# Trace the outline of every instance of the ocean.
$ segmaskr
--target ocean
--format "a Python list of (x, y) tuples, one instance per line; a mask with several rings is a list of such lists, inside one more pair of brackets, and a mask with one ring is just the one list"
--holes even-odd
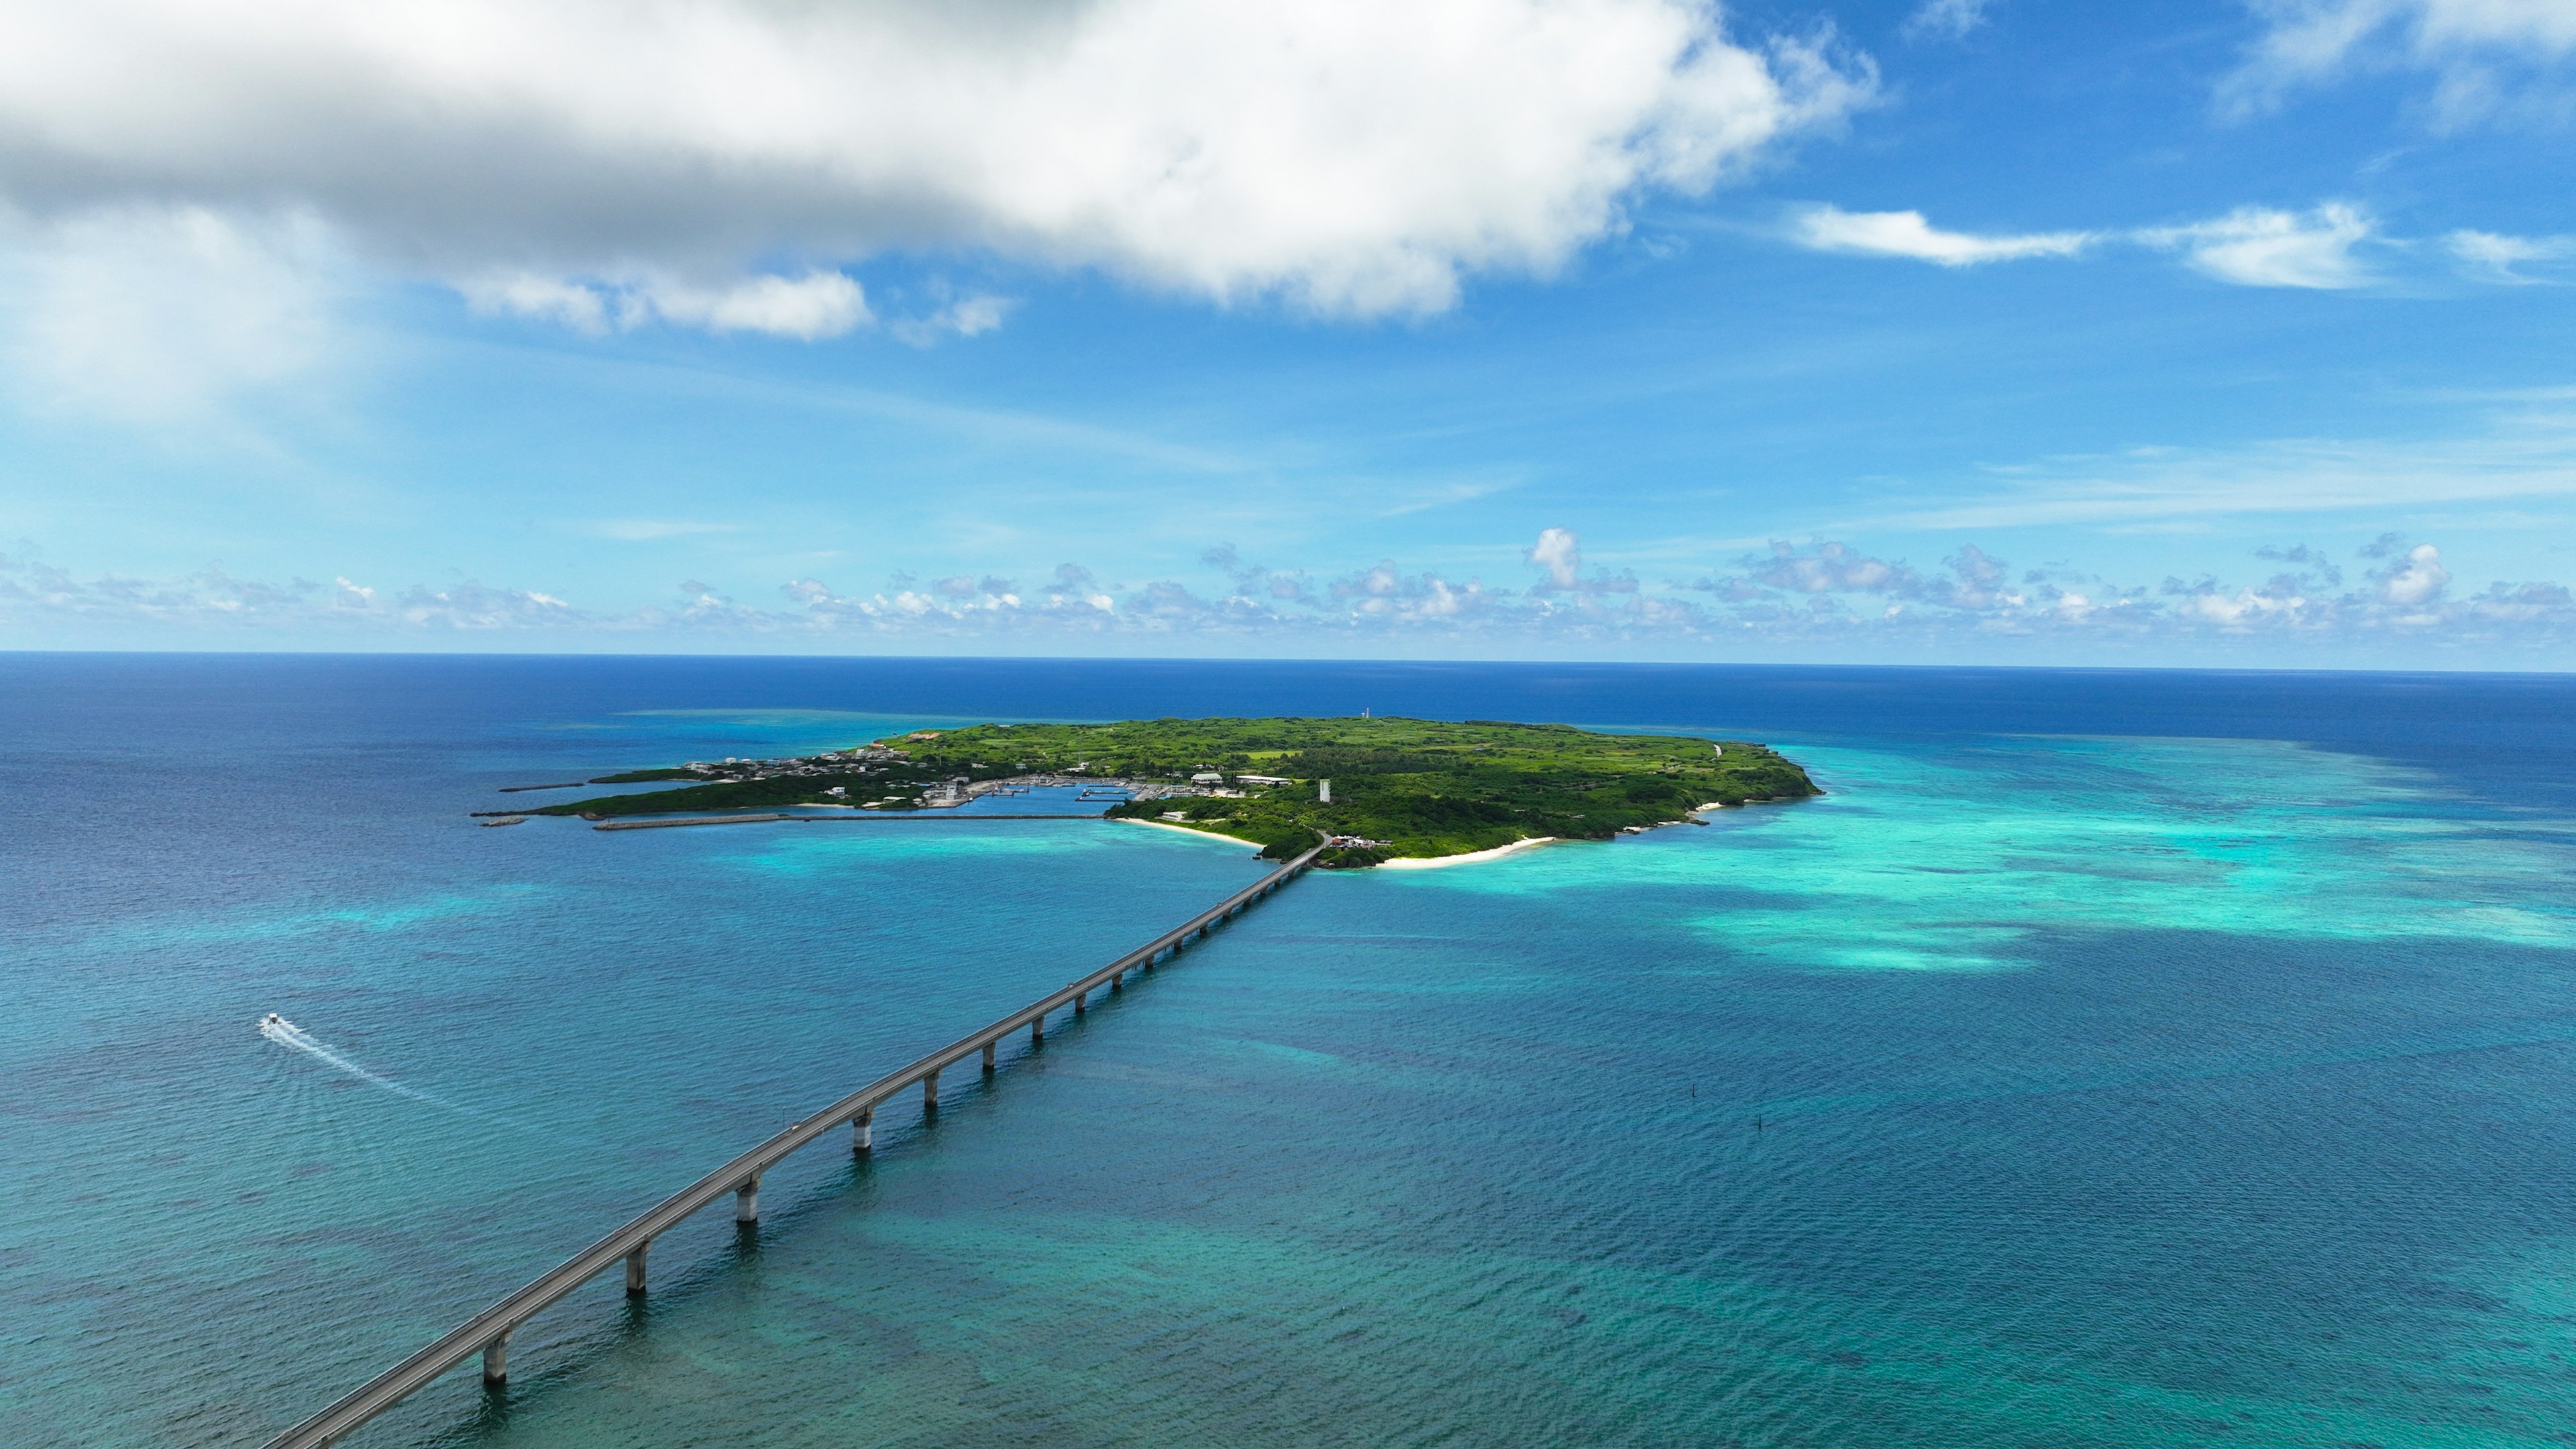
[(630, 1304), (610, 1274), (519, 1332), (505, 1391), (462, 1368), (348, 1442), (368, 1446), (1648, 1445), (1737, 1446), (2570, 1445), (2576, 1426), (2576, 677), (1463, 664), (0, 654), (0, 1441), (15, 1447), (256, 1446), (668, 1192), (811, 1109), (1149, 938), (1261, 873), (1248, 847), (1081, 820), (593, 832), (570, 820), (476, 829), (501, 787), (721, 755), (769, 756), (977, 719), (1359, 713), (1537, 720), (1764, 740), (1808, 766), (1826, 797), (1445, 870), (1312, 875), (983, 1082), (952, 1074), (936, 1124), (889, 1110), (868, 1161), (820, 1144), (770, 1175), (756, 1232), (714, 1209), (655, 1245), (653, 1293)]

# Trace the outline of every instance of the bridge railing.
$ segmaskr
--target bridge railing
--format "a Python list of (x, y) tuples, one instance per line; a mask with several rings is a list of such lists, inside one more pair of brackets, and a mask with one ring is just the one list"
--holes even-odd
[(505, 1380), (507, 1337), (518, 1325), (623, 1261), (629, 1293), (642, 1293), (646, 1283), (646, 1255), (651, 1241), (730, 1192), (735, 1194), (738, 1221), (755, 1221), (760, 1176), (785, 1157), (841, 1126), (852, 1125), (854, 1151), (870, 1150), (875, 1108), (910, 1088), (922, 1087), (926, 1111), (936, 1111), (938, 1076), (948, 1068), (981, 1051), (984, 1072), (994, 1071), (998, 1042), (1024, 1028), (1042, 1041), (1045, 1018), (1068, 1005), (1082, 1013), (1092, 992), (1122, 989), (1125, 975), (1151, 966), (1281, 887), (1308, 868), (1325, 847), (1319, 845), (1179, 926), (1062, 988), (869, 1084), (789, 1127), (690, 1184), (295, 1427), (270, 1440), (264, 1449), (321, 1449), (388, 1410), (479, 1351), (487, 1383)]

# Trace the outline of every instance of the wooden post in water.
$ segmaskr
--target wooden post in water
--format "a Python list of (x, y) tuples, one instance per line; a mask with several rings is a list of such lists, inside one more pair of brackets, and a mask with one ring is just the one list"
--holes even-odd
[(755, 1224), (758, 1218), (758, 1195), (761, 1177), (754, 1175), (746, 1180), (736, 1188), (736, 1200), (735, 1219), (738, 1224)]
[(625, 1284), (627, 1296), (643, 1296), (647, 1290), (647, 1253), (651, 1243), (649, 1238), (625, 1256)]

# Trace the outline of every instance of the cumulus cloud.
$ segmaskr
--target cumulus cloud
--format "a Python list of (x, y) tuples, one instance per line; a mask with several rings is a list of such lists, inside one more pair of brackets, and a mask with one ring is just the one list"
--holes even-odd
[(127, 630), (117, 638), (297, 636), (382, 640), (468, 633), (484, 648), (512, 635), (548, 640), (760, 641), (761, 647), (978, 640), (1009, 650), (1045, 641), (1190, 636), (1201, 650), (1226, 639), (1340, 649), (1354, 636), (1715, 649), (1734, 641), (1801, 648), (1842, 640), (1901, 650), (2020, 638), (2101, 647), (2227, 645), (2232, 639), (2369, 648), (2394, 639), (2434, 646), (2576, 652), (2576, 598), (2559, 582), (2498, 580), (2463, 596), (2438, 545), (2387, 533), (2361, 550), (2370, 568), (2350, 589), (2323, 552), (2305, 545), (2256, 551), (2275, 572), (2258, 582), (2169, 578), (2153, 589), (2050, 565), (2019, 571), (1972, 543), (1924, 569), (1836, 540), (1775, 544), (1693, 583), (1596, 589), (1569, 557), (1571, 586), (1528, 592), (1381, 559), (1314, 588), (1263, 586), (1289, 577), (1220, 548), (1201, 564), (1219, 570), (1214, 588), (1170, 576), (1112, 586), (1083, 564), (1060, 564), (1047, 584), (1026, 592), (1002, 575), (958, 573), (924, 584), (900, 574), (880, 590), (845, 593), (812, 576), (781, 584), (771, 606), (739, 603), (696, 579), (680, 585), (675, 604), (603, 613), (540, 590), (468, 583), (384, 589), (340, 576), (332, 583), (247, 581), (216, 566), (178, 578), (79, 577), (25, 550), (0, 557), (0, 626), (59, 641), (80, 626)]
[(1789, 237), (1800, 245), (1819, 251), (1909, 258), (1951, 267), (2034, 257), (2075, 255), (2101, 238), (2097, 233), (2078, 231), (1997, 235), (1983, 235), (1934, 229), (1920, 211), (1850, 212), (1828, 205), (1805, 208), (1791, 215)]
[[(439, 590), (417, 585), (393, 598), (390, 607), (406, 624), (442, 629), (480, 632), (569, 626), (591, 622), (587, 616), (563, 599), (538, 591), (488, 587), (474, 579)], [(344, 593), (357, 592), (342, 581)]]
[(2439, 598), (2452, 576), (2442, 565), (2439, 548), (2429, 543), (2410, 545), (2394, 533), (2383, 535), (2363, 551), (2364, 557), (2383, 561), (2382, 566), (2368, 576), (2381, 602), (2412, 608), (2428, 604)]
[(1551, 527), (1543, 530), (1537, 540), (1525, 555), (1525, 561), (1545, 571), (1548, 576), (1541, 588), (1561, 590), (1574, 588), (1579, 580), (1581, 561), (1579, 538), (1572, 530)]
[(2369, 285), (2377, 278), (2353, 253), (2353, 247), (2373, 236), (2374, 224), (2355, 208), (2341, 203), (2327, 203), (2303, 214), (2263, 207), (2244, 207), (2209, 222), (2141, 231), (2135, 235), (2150, 245), (2180, 249), (2193, 267), (2218, 280), (2244, 286), (2326, 289), (2345, 289)]
[[(675, 323), (801, 337), (834, 335), (866, 320), (859, 288), (835, 268), (893, 248), (966, 247), (1054, 266), (1098, 267), (1149, 286), (1225, 304), (1267, 298), (1339, 317), (1438, 311), (1478, 272), (1545, 273), (1620, 224), (1624, 203), (1645, 188), (1697, 193), (1868, 99), (1871, 71), (1812, 42), (1740, 40), (1703, 0), (1435, 0), (1393, 7), (1346, 0), (1263, 6), (1180, 0), (823, 5), (757, 0), (95, 0), (79, 5), (0, 0), (0, 191), (39, 219), (173, 201), (235, 213), (289, 203), (328, 220), (377, 262), (461, 283), (483, 307), (595, 328), (622, 326), (634, 310)], [(1000, 320), (991, 301), (960, 303), (945, 325), (962, 333)], [(741, 276), (746, 260), (783, 257), (775, 275)]]
[(607, 623), (543, 592), (489, 587), (473, 580), (439, 589), (416, 586), (388, 595), (341, 575), (328, 586), (300, 578), (280, 583), (240, 579), (218, 562), (190, 575), (154, 580), (111, 575), (83, 578), (45, 561), (23, 545), (16, 555), (0, 554), (0, 622), (40, 621), (51, 627), (84, 623), (228, 630), (307, 627), (408, 626), (414, 629), (497, 631)]
[(2219, 87), (2221, 111), (2239, 117), (2272, 109), (2297, 89), (2330, 83), (2350, 74), (2403, 69), (2425, 73), (2434, 80), (2429, 113), (2437, 125), (2457, 126), (2515, 110), (2564, 113), (2539, 76), (2576, 52), (2576, 9), (2560, 0), (2247, 0), (2263, 26), (2241, 66)]
[(2323, 551), (2302, 544), (2286, 547), (2265, 546), (2255, 550), (2254, 557), (2263, 561), (2292, 565), (2303, 572), (2278, 577), (2295, 580), (2302, 586), (2307, 586), (2312, 575), (2316, 581), (2329, 588), (2339, 586), (2343, 580), (2342, 572)]
[(1839, 591), (1885, 593), (1910, 596), (1922, 592), (1923, 579), (1909, 568), (1867, 556), (1838, 541), (1824, 541), (1804, 548), (1784, 541), (1773, 543), (1769, 556), (1753, 555), (1744, 560), (1746, 576), (1763, 587), (1797, 593), (1815, 594)]
[(1632, 574), (1609, 575), (1598, 571), (1589, 579), (1582, 577), (1582, 554), (1579, 536), (1570, 529), (1547, 527), (1523, 556), (1526, 563), (1542, 570), (1545, 576), (1529, 590), (1537, 597), (1562, 593), (1585, 594), (1634, 594), (1639, 584)]

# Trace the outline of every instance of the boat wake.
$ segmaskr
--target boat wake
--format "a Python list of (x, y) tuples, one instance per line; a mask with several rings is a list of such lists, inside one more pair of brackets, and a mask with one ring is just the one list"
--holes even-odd
[(318, 1059), (334, 1068), (401, 1096), (453, 1111), (476, 1115), (471, 1110), (367, 1070), (272, 1011), (258, 1023), (258, 1032), (268, 1040)]

